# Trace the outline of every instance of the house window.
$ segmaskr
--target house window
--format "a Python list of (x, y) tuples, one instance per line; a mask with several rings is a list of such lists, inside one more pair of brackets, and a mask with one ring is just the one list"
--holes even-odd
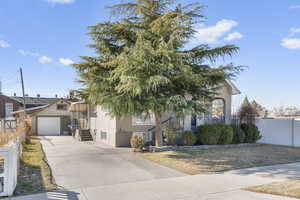
[(91, 105), (90, 108), (90, 117), (92, 117), (96, 118), (97, 116), (97, 106), (95, 105)]
[(136, 126), (137, 125), (155, 125), (155, 122), (154, 115), (152, 114), (148, 115), (142, 115), (137, 117), (133, 117), (132, 120), (132, 125)]
[(224, 123), (225, 121), (225, 100), (221, 98), (219, 98), (214, 100), (213, 99), (212, 106), (212, 119), (214, 123)]
[(102, 140), (106, 140), (107, 138), (107, 132), (105, 132), (101, 131), (100, 138)]
[(57, 104), (57, 110), (62, 110), (66, 111), (68, 108), (67, 104)]
[(13, 112), (13, 103), (5, 103), (5, 115), (6, 117), (10, 117), (12, 112)]

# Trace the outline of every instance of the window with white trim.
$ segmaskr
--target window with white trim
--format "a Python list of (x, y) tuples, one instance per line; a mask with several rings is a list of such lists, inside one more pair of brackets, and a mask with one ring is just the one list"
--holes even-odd
[(144, 115), (132, 117), (132, 125), (136, 126), (137, 125), (155, 125), (155, 119), (153, 114), (149, 114), (151, 115)]
[(13, 114), (11, 114), (13, 111), (13, 103), (5, 103), (5, 116), (7, 117), (9, 117)]

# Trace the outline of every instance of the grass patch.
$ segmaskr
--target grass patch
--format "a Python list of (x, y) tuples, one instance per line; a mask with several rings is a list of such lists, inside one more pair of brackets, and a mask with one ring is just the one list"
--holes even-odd
[(146, 159), (160, 164), (169, 167), (174, 168), (180, 171), (190, 174), (210, 173), (230, 170), (248, 168), (252, 167), (263, 166), (296, 162), (300, 162), (300, 148), (295, 148), (282, 146), (268, 145), (258, 145), (260, 146), (246, 147), (242, 147), (218, 149), (199, 150), (172, 151), (153, 153), (149, 153), (137, 154)]
[(20, 160), (20, 169), (18, 177), (18, 182), (17, 187), (15, 191), (15, 195), (24, 195), (43, 192), (49, 191), (57, 189), (57, 187), (52, 181), (51, 172), (49, 167), (45, 161), (45, 155), (42, 149), (42, 146), (38, 138), (31, 138), (31, 144), (23, 144), (23, 152), (22, 156)]
[(287, 180), (287, 181), (271, 183), (271, 184), (262, 185), (251, 187), (244, 190), (246, 190), (254, 192), (264, 193), (276, 195), (291, 197), (296, 198), (300, 198), (300, 180)]

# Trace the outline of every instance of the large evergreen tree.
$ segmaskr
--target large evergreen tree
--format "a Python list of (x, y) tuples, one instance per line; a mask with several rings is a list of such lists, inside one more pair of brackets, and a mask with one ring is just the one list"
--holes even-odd
[(187, 44), (192, 38), (195, 32), (195, 27), (203, 22), (202, 10), (203, 6), (196, 4), (185, 5), (176, 5), (170, 0), (133, 0), (128, 3), (119, 4), (111, 7), (114, 16), (118, 15), (117, 20), (104, 22), (90, 27), (90, 35), (93, 41), (91, 47), (96, 50), (97, 56), (91, 57), (82, 57), (82, 62), (74, 65), (78, 72), (85, 87), (79, 91), (89, 102), (100, 105), (110, 111), (111, 115), (118, 116), (129, 115), (134, 116), (153, 113), (155, 117), (156, 131), (156, 146), (162, 145), (161, 117), (163, 113), (169, 111), (181, 116), (187, 113), (198, 113), (206, 111), (206, 102), (210, 101), (216, 93), (217, 89), (223, 84), (226, 79), (235, 75), (241, 69), (230, 64), (226, 66), (214, 67), (209, 66), (219, 57), (230, 56), (238, 51), (238, 47), (231, 45), (212, 48), (205, 44), (200, 44), (190, 49), (186, 48)]

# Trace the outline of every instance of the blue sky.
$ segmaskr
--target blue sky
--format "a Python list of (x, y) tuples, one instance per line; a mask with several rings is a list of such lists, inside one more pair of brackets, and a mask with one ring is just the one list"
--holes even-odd
[[(39, 94), (43, 96), (66, 95), (69, 89), (76, 89), (79, 85), (75, 82), (77, 78), (76, 74), (69, 64), (80, 61), (79, 56), (90, 55), (94, 52), (86, 46), (90, 41), (87, 35), (87, 26), (109, 19), (109, 12), (104, 7), (119, 2), (118, 0), (32, 0), (0, 0), (0, 77), (3, 83), (3, 92), (9, 95), (14, 93), (21, 94), (20, 81), (18, 77), (18, 68), (23, 67), (26, 90), (26, 94), (33, 95)], [(199, 2), (207, 6), (204, 12), (206, 16), (206, 23), (198, 28), (198, 33), (195, 37), (193, 43), (205, 42), (211, 45), (235, 44), (241, 48), (240, 52), (231, 59), (226, 59), (225, 63), (232, 62), (238, 65), (245, 65), (249, 67), (234, 81), (243, 94), (235, 99), (235, 104), (239, 104), (241, 98), (246, 95), (251, 99), (255, 99), (260, 103), (269, 108), (281, 105), (287, 106), (292, 105), (300, 107), (300, 86), (299, 82), (300, 68), (300, 0), (254, 0), (250, 1), (230, 0), (225, 1), (215, 0), (205, 0), (201, 1), (189, 0), (178, 0), (183, 3)]]

